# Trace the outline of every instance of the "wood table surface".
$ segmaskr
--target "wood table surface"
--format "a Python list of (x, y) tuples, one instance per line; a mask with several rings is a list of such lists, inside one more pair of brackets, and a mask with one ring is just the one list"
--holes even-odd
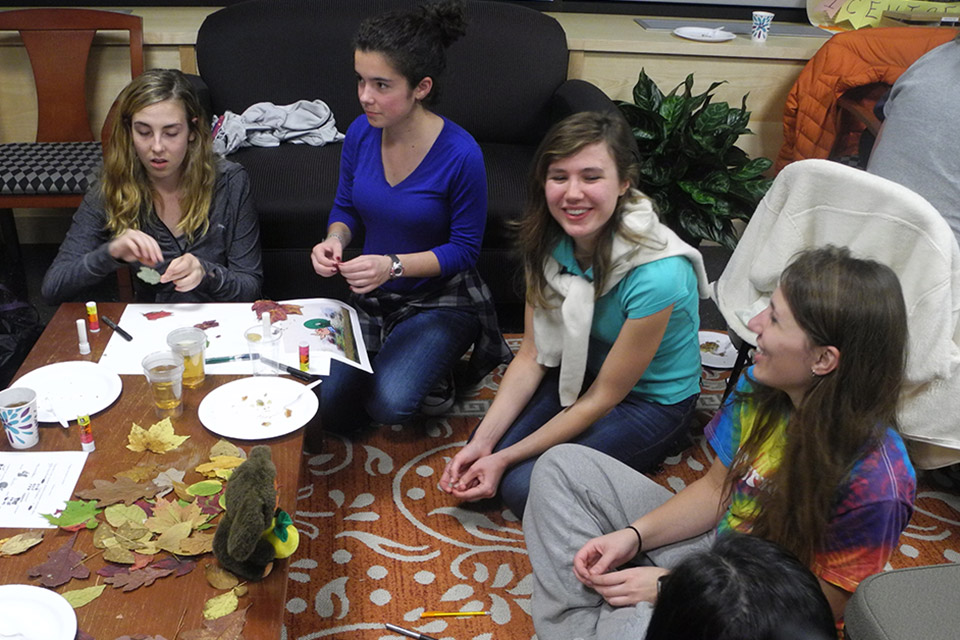
[[(122, 394), (110, 407), (90, 417), (97, 450), (89, 455), (76, 490), (92, 488), (94, 479), (114, 480), (113, 474), (142, 464), (179, 462), (186, 472), (185, 483), (190, 484), (201, 479), (193, 467), (207, 461), (209, 448), (220, 438), (203, 427), (197, 417), (197, 407), (205, 395), (219, 385), (243, 376), (210, 375), (198, 389), (184, 389), (184, 410), (182, 416), (173, 419), (176, 434), (191, 436), (177, 449), (162, 455), (149, 452), (139, 453), (126, 449), (127, 437), (134, 422), (146, 428), (158, 421), (145, 377), (124, 375)], [(99, 640), (111, 640), (124, 635), (159, 635), (172, 640), (185, 631), (203, 627), (202, 607), (205, 601), (224, 592), (207, 585), (203, 565), (217, 562), (211, 553), (196, 557), (198, 567), (183, 577), (163, 577), (151, 585), (126, 593), (108, 586), (99, 598), (77, 610), (78, 628)], [(60, 307), (24, 363), (11, 386), (16, 386), (16, 378), (43, 365), (70, 360), (98, 361), (113, 331), (103, 325), (99, 334), (89, 334), (92, 354), (79, 356), (75, 320), (86, 316), (82, 303), (67, 303)], [(240, 598), (240, 608), (249, 605), (243, 636), (254, 640), (280, 638), (286, 598), (287, 562), (277, 561), (271, 574), (264, 581), (250, 584), (248, 594)], [(268, 441), (277, 470), (281, 505), (289, 514), (294, 512), (304, 429)], [(0, 584), (37, 584), (27, 576), (27, 568), (46, 562), (48, 553), (60, 548), (73, 534), (63, 530), (46, 529), (43, 543), (18, 556), (0, 557)], [(87, 580), (73, 580), (53, 590), (59, 592), (103, 584), (96, 571), (106, 564), (93, 544), (91, 532), (81, 530), (73, 548), (92, 557), (85, 561), (92, 573)], [(80, 450), (79, 432), (75, 420), (66, 431), (57, 424), (42, 424), (39, 444), (31, 450)], [(120, 319), (125, 303), (101, 303), (99, 314)], [(0, 528), (0, 540), (25, 530)], [(248, 452), (252, 442), (233, 440)], [(4, 437), (0, 450), (13, 450)]]

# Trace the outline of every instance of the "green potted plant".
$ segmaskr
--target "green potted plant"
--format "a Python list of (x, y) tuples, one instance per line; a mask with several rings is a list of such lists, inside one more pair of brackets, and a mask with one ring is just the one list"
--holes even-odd
[(748, 127), (750, 112), (746, 110), (746, 94), (740, 108), (732, 108), (725, 102), (712, 102), (713, 92), (723, 82), (714, 82), (703, 94), (693, 95), (693, 73), (666, 97), (642, 69), (633, 91), (633, 103), (618, 101), (618, 106), (632, 128), (640, 151), (640, 188), (655, 201), (662, 220), (685, 240), (696, 245), (703, 239), (711, 240), (733, 250), (738, 238), (733, 220), (748, 220), (773, 181), (761, 175), (773, 165), (769, 159), (762, 157), (751, 159), (735, 144), (740, 135), (752, 133)]

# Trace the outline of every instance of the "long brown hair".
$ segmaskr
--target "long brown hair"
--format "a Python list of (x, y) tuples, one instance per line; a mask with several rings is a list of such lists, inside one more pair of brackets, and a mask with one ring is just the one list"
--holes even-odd
[(573, 156), (585, 147), (597, 143), (605, 143), (616, 165), (618, 182), (627, 180), (630, 188), (618, 201), (615, 211), (601, 231), (592, 258), (595, 293), (599, 297), (607, 276), (614, 232), (626, 233), (622, 227), (623, 207), (637, 183), (638, 172), (631, 132), (625, 121), (610, 114), (594, 112), (582, 112), (570, 116), (553, 126), (545, 136), (536, 153), (529, 177), (527, 201), (522, 219), (517, 225), (519, 249), (523, 257), (527, 284), (527, 300), (535, 306), (548, 306), (545, 294), (547, 285), (543, 269), (544, 262), (564, 235), (564, 231), (552, 216), (547, 205), (544, 188), (549, 167), (555, 162)]
[(797, 407), (793, 407), (785, 392), (754, 382), (754, 390), (737, 398), (757, 406), (757, 423), (735, 457), (725, 480), (728, 498), (734, 482), (745, 475), (761, 447), (785, 416), (789, 414), (781, 463), (758, 500), (759, 510), (751, 532), (785, 546), (809, 566), (821, 542), (840, 484), (869, 447), (880, 442), (887, 427), (897, 427), (896, 414), (905, 363), (907, 331), (906, 310), (899, 281), (891, 269), (874, 261), (853, 258), (846, 248), (829, 247), (803, 252), (784, 272), (779, 285), (789, 307), (811, 346), (835, 346), (840, 353), (837, 367), (828, 374), (817, 377)]
[(202, 112), (198, 98), (190, 82), (178, 69), (153, 69), (143, 73), (126, 86), (118, 98), (118, 112), (112, 126), (110, 140), (105, 152), (104, 167), (100, 182), (100, 188), (107, 216), (107, 227), (116, 237), (128, 229), (140, 229), (147, 216), (154, 215), (154, 200), (157, 194), (135, 150), (132, 134), (133, 115), (149, 106), (167, 100), (176, 100), (183, 106), (191, 138), (183, 163), (181, 183), (181, 206), (183, 214), (178, 226), (191, 243), (196, 236), (205, 234), (209, 226), (209, 214), (216, 176), (216, 159), (213, 153), (210, 126)]

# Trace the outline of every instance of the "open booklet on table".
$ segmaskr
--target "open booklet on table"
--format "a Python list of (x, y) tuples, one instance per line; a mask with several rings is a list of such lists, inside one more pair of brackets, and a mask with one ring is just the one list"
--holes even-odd
[[(119, 374), (142, 374), (141, 359), (150, 352), (168, 349), (165, 336), (177, 328), (195, 326), (202, 328), (207, 336), (206, 358), (225, 358), (249, 353), (244, 335), (247, 329), (261, 323), (251, 303), (213, 303), (209, 304), (129, 304), (117, 324), (133, 337), (130, 342), (114, 332), (99, 362)], [(280, 363), (299, 368), (299, 344), (306, 343), (309, 348), (309, 372), (316, 375), (329, 375), (331, 360), (337, 360), (368, 372), (372, 372), (356, 310), (344, 303), (333, 299), (313, 298), (283, 301), (277, 304), (299, 307), (300, 314), (289, 312), (285, 318), (272, 323), (283, 330)], [(245, 374), (253, 371), (249, 361), (238, 360), (207, 365), (207, 374)], [(112, 331), (104, 326), (101, 331)]]

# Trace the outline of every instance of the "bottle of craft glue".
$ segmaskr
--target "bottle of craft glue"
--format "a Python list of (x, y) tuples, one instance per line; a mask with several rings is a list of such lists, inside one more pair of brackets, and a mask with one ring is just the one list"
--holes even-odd
[(95, 451), (95, 442), (92, 433), (91, 421), (88, 415), (79, 415), (77, 420), (80, 430), (81, 447), (84, 452), (91, 452)]

